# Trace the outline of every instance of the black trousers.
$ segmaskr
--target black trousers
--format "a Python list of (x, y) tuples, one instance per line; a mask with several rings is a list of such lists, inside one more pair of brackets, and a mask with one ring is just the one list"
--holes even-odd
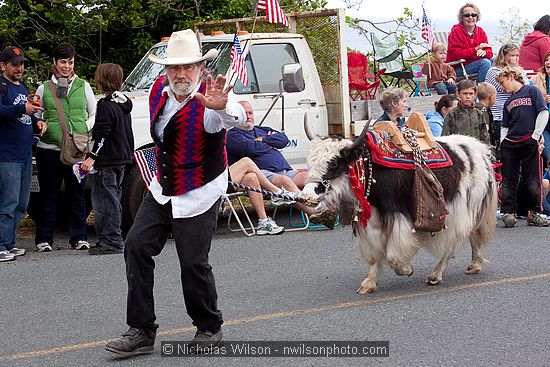
[(164, 205), (158, 204), (149, 191), (143, 201), (125, 241), (124, 252), (128, 285), (127, 312), (127, 324), (132, 327), (155, 331), (158, 327), (155, 321), (153, 289), (155, 261), (153, 257), (160, 254), (167, 240), (169, 233), (173, 233), (181, 270), (181, 280), (186, 310), (198, 330), (217, 332), (223, 323), (221, 311), (217, 307), (217, 294), (212, 269), (208, 262), (208, 256), (216, 224), (219, 204), (218, 202), (203, 214), (189, 218), (173, 219), (171, 201)]
[(541, 212), (541, 185), (540, 156), (538, 152), (538, 142), (531, 138), (526, 141), (519, 143), (515, 143), (505, 140), (501, 143), (502, 178), (503, 176), (501, 194), (502, 194), (501, 213), (517, 213), (518, 185), (521, 176), (522, 185), (524, 186), (524, 195), (522, 195), (522, 203), (525, 208), (539, 213)]

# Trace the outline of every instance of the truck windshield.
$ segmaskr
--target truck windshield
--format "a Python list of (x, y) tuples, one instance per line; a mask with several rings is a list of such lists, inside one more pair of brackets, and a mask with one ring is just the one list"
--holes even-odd
[(282, 77), (282, 66), (286, 64), (299, 62), (295, 49), (291, 44), (285, 43), (270, 43), (266, 44), (253, 44), (246, 58), (246, 65), (249, 83), (247, 88), (238, 80), (235, 82), (234, 91), (237, 94), (270, 93), (275, 93), (279, 92), (279, 82)]
[[(164, 73), (164, 66), (150, 61), (147, 54), (138, 64), (123, 83), (122, 90), (127, 92), (139, 90), (145, 90), (149, 89), (157, 78)], [(213, 48), (217, 48), (219, 52), (218, 56), (214, 60), (207, 62), (206, 66), (207, 72), (214, 76), (218, 74), (225, 75), (229, 67), (229, 55), (233, 44), (229, 42), (210, 42), (208, 43), (203, 43), (202, 48), (204, 53)], [(151, 48), (150, 53), (162, 58), (166, 57), (166, 44)]]

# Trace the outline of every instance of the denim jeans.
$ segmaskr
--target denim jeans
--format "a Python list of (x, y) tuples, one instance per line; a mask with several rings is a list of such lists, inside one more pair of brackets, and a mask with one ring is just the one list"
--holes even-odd
[(208, 259), (212, 239), (217, 221), (219, 201), (204, 213), (190, 218), (173, 219), (171, 201), (164, 205), (158, 204), (148, 191), (139, 209), (134, 222), (126, 238), (124, 249), (128, 286), (127, 309), (127, 324), (132, 327), (155, 331), (158, 327), (155, 321), (153, 290), (155, 262), (153, 258), (161, 253), (170, 232), (174, 235), (176, 249), (180, 264), (181, 277), (186, 311), (199, 331), (217, 332), (223, 323), (222, 314), (217, 307), (217, 295), (214, 277)]
[(456, 92), (456, 84), (452, 83), (444, 82), (441, 82), (434, 84), (434, 88), (435, 88), (438, 95), (453, 94), (457, 93)]
[(24, 215), (29, 201), (32, 169), (32, 158), (30, 157), (26, 162), (0, 162), (0, 251), (11, 250), (15, 245), (17, 227)]
[(78, 182), (70, 166), (65, 165), (60, 162), (60, 152), (58, 151), (37, 148), (35, 154), (40, 192), (40, 203), (36, 223), (36, 229), (35, 244), (46, 242), (53, 245), (53, 236), (56, 220), (58, 201), (62, 182), (64, 181), (65, 185), (65, 197), (69, 204), (68, 228), (70, 237), (70, 244), (74, 246), (80, 240), (87, 240), (86, 225), (86, 212), (84, 194), (84, 181)]
[[(487, 73), (490, 68), (492, 64), (490, 59), (484, 58), (477, 60), (465, 65), (466, 73), (471, 74), (477, 73), (477, 80), (476, 80), (478, 84), (485, 81)], [(455, 69), (457, 76), (464, 76), (463, 71), (461, 66)]]
[(123, 249), (123, 241), (121, 233), (121, 224), (122, 216), (121, 197), (122, 191), (121, 186), (124, 175), (124, 165), (119, 166), (113, 166), (97, 167), (97, 173), (88, 176), (91, 181), (92, 185), (91, 199), (94, 212), (94, 225), (96, 233), (98, 236), (98, 246), (107, 249)]

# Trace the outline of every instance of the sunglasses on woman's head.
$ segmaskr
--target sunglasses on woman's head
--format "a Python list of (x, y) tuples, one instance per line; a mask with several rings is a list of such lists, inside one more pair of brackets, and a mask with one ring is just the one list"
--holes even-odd
[(475, 13), (466, 13), (462, 15), (464, 16), (462, 17), (469, 18), (471, 17), (475, 18), (479, 15)]

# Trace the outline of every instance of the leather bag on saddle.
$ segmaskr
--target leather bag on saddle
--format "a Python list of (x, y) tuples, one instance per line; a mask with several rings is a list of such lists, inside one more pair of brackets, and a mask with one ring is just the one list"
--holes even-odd
[[(431, 136), (435, 147), (435, 142), (426, 121), (422, 115), (418, 114), (414, 114), (413, 124), (421, 129), (427, 127), (427, 130), (422, 131), (422, 134), (408, 125), (397, 131), (400, 135), (394, 134), (397, 139), (402, 139), (405, 144), (401, 144), (401, 146), (410, 148), (414, 157), (415, 168), (414, 169), (414, 184), (412, 196), (414, 204), (414, 216), (413, 231), (430, 232), (437, 232), (445, 228), (445, 219), (447, 214), (443, 188), (441, 184), (431, 169), (424, 162), (422, 156), (421, 141), (424, 140), (423, 143), (428, 150), (434, 148), (428, 145), (428, 140)], [(397, 145), (396, 139), (393, 139), (393, 143)]]

